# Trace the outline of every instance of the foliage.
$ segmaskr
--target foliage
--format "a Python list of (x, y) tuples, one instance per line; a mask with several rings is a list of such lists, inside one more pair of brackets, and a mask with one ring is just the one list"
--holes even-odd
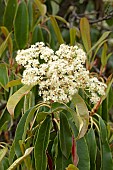
[[(87, 2), (89, 1), (78, 1), (73, 5), (74, 1), (70, 1), (65, 0), (65, 8), (62, 0), (51, 1), (33, 0), (0, 0), (0, 54), (0, 136), (0, 169), (3, 170), (23, 169), (32, 170), (55, 170), (79, 170), (113, 170), (113, 125), (112, 121), (113, 93), (112, 85), (113, 81), (111, 73), (113, 68), (111, 47), (109, 43), (113, 36), (111, 30), (113, 23), (111, 19), (105, 21), (101, 20), (101, 24), (96, 27), (95, 25), (96, 21), (94, 17), (96, 16), (98, 22), (103, 11), (102, 9), (99, 14), (96, 5), (97, 1)], [(15, 58), (18, 50), (27, 48), (31, 45), (42, 41), (54, 50), (57, 50), (61, 43), (66, 43), (72, 45), (80, 43), (86, 52), (87, 56), (86, 67), (92, 75), (94, 75), (107, 84), (106, 94), (98, 103), (94, 105), (91, 103), (82, 89), (79, 90), (79, 93), (74, 95), (72, 101), (67, 104), (60, 102), (52, 102), (49, 104), (42, 101), (37, 92), (37, 86), (33, 86), (23, 85), (21, 82), (23, 68), (17, 65)], [(75, 15), (77, 14), (86, 12), (90, 12), (93, 10), (98, 12), (90, 19), (90, 13), (85, 16)], [(104, 10), (113, 10), (112, 4), (104, 3)], [(107, 24), (107, 29), (105, 29), (105, 24)], [(101, 6), (99, 2), (99, 7), (101, 10)], [(81, 8), (75, 8), (80, 5)]]

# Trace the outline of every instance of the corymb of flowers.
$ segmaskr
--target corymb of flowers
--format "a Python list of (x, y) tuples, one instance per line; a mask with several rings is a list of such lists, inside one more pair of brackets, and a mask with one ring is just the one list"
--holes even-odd
[(106, 84), (100, 81), (95, 77), (90, 77), (89, 71), (85, 68), (86, 55), (82, 48), (76, 45), (75, 46), (71, 46), (63, 44), (60, 45), (59, 49), (55, 52), (44, 44), (43, 42), (38, 42), (34, 45), (31, 45), (31, 47), (27, 49), (23, 50), (19, 50), (17, 53), (16, 60), (18, 64), (24, 66), (25, 70), (23, 72), (22, 82), (23, 84), (32, 85), (39, 85), (39, 94), (43, 99), (44, 102), (54, 101), (55, 102), (63, 102), (68, 103), (72, 98), (75, 93), (77, 93), (80, 88), (84, 89), (87, 93), (88, 90), (88, 96), (90, 93), (90, 100), (93, 104), (97, 103), (100, 99), (100, 97), (105, 95)]

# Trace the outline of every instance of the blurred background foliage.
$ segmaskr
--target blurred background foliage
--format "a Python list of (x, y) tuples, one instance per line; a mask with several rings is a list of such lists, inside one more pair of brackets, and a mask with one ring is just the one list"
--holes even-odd
[[(0, 143), (1, 147), (5, 149), (0, 152), (1, 156), (0, 162), (1, 170), (8, 169), (11, 161), (8, 160), (8, 150), (12, 144), (14, 137), (16, 128), (20, 118), (30, 107), (34, 106), (36, 101), (38, 100), (35, 96), (35, 87), (30, 93), (20, 100), (16, 106), (13, 119), (11, 116), (6, 107), (7, 102), (10, 96), (22, 87), (21, 80), (22, 67), (17, 65), (15, 58), (17, 50), (27, 48), (32, 44), (43, 41), (54, 50), (58, 49), (59, 45), (63, 43), (73, 45), (77, 43), (81, 43), (88, 56), (86, 64), (87, 69), (100, 78), (102, 77), (108, 84), (108, 91), (106, 94), (106, 99), (104, 99), (101, 105), (93, 107), (100, 117), (98, 121), (94, 116), (94, 119), (100, 127), (100, 133), (101, 139), (107, 138), (107, 142), (103, 146), (104, 149), (106, 144), (109, 154), (110, 161), (112, 159), (109, 151), (108, 142), (113, 154), (113, 83), (112, 85), (113, 62), (113, 2), (105, 0), (61, 0), (0, 0)], [(86, 145), (90, 139), (91, 135), (99, 144), (99, 138), (95, 139), (94, 130), (92, 126), (91, 126), (85, 139), (84, 137), (78, 144), (78, 146)], [(107, 158), (103, 156), (102, 169), (112, 170), (112, 165), (108, 162), (109, 168), (107, 166), (107, 162), (104, 166), (104, 163)], [(92, 167), (98, 159), (101, 159), (100, 147), (97, 150), (97, 156), (93, 155), (95, 160), (92, 164)], [(100, 169), (101, 165), (99, 163), (94, 166), (94, 169)], [(82, 155), (87, 152), (84, 146)], [(54, 143), (54, 147), (56, 147), (55, 143), (58, 140), (56, 136)], [(66, 119), (62, 113), (60, 119)], [(79, 168), (82, 170), (82, 163), (80, 162)], [(105, 137), (104, 135), (102, 129), (105, 131)], [(96, 149), (96, 143), (94, 142), (94, 145)], [(61, 156), (61, 151), (59, 151), (59, 155)], [(57, 158), (57, 167), (59, 162)], [(27, 152), (31, 153), (32, 149)], [(86, 104), (90, 111), (90, 107)], [(48, 155), (49, 162), (51, 160)], [(47, 169), (51, 169), (50, 165)], [(86, 170), (90, 167), (86, 166)], [(20, 130), (21, 128), (21, 121), (20, 123)], [(49, 120), (48, 118), (44, 123)], [(90, 144), (89, 147), (93, 147)], [(92, 115), (94, 114), (92, 110)], [(104, 155), (104, 152), (101, 153)]]

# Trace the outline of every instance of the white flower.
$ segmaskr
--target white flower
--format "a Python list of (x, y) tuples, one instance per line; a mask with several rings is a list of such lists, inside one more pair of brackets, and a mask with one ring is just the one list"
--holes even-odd
[(101, 82), (95, 77), (90, 78), (90, 76), (89, 72), (84, 66), (86, 59), (86, 55), (84, 51), (76, 45), (77, 46), (70, 46), (63, 44), (60, 45), (59, 49), (55, 52), (44, 44), (43, 42), (39, 42), (34, 45), (33, 45), (28, 49), (22, 50), (18, 50), (16, 59), (17, 63), (22, 65), (26, 68), (25, 69), (23, 73), (22, 83), (30, 85), (30, 84), (34, 85), (38, 84), (39, 86), (39, 95), (42, 96), (43, 100), (46, 101), (63, 102), (68, 103), (72, 98), (75, 93), (77, 93), (79, 88), (81, 88), (87, 91), (89, 91), (90, 95), (90, 99), (92, 103), (96, 103), (100, 100), (100, 96), (105, 95), (105, 93), (106, 85), (102, 82)]

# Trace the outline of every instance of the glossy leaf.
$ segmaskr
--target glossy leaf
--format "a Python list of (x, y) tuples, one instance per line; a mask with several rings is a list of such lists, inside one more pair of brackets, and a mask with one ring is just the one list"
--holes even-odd
[(40, 0), (34, 0), (34, 1), (38, 7), (39, 10), (42, 16), (44, 16), (45, 15), (47, 11), (46, 6), (45, 4), (42, 4)]
[(86, 136), (86, 139), (88, 146), (90, 158), (90, 169), (92, 170), (96, 170), (96, 161), (97, 151), (97, 147), (95, 135), (93, 128), (91, 127), (88, 132)]
[(15, 108), (18, 103), (22, 98), (24, 96), (28, 93), (29, 93), (29, 92), (33, 86), (24, 85), (23, 87), (22, 87), (12, 95), (9, 99), (7, 104), (7, 108), (12, 117), (14, 117), (14, 112)]
[(26, 4), (24, 0), (22, 0), (18, 7), (16, 16), (14, 24), (14, 32), (16, 41), (19, 49), (21, 49), (25, 47), (28, 39), (28, 23), (29, 25), (28, 18), (28, 13)]
[(0, 149), (0, 163), (6, 154), (8, 150), (8, 148), (6, 147), (2, 149)]
[(49, 142), (50, 131), (51, 123), (51, 118), (48, 116), (41, 125), (39, 130), (37, 136), (34, 149), (35, 163), (36, 170), (46, 170), (47, 165), (47, 161), (46, 152)]
[(83, 125), (81, 124), (80, 126), (78, 138), (80, 138), (84, 136), (87, 131), (89, 122), (89, 113), (86, 105), (84, 101), (80, 95), (76, 93), (73, 97), (72, 102), (73, 102), (75, 107), (76, 107), (77, 115), (82, 119), (83, 123)]
[(5, 9), (4, 18), (4, 26), (6, 26), (9, 31), (11, 31), (13, 26), (14, 18), (16, 13), (17, 7), (17, 0), (13, 0), (12, 2), (12, 0), (8, 0), (7, 5)]
[(71, 154), (72, 142), (72, 136), (69, 125), (67, 118), (63, 112), (61, 112), (60, 115), (60, 135), (59, 133), (60, 137), (60, 144), (61, 150), (63, 154), (66, 158), (69, 158), (70, 152)]
[[(5, 87), (8, 82), (9, 78), (8, 77), (8, 70), (6, 65), (4, 64), (0, 64), (0, 85), (6, 90), (8, 89)], [(3, 73), (4, 73), (4, 74), (3, 75)]]
[(58, 24), (54, 16), (50, 16), (50, 19), (55, 32), (57, 39), (59, 43), (59, 44), (63, 44), (64, 42), (64, 41), (61, 34)]
[(8, 47), (10, 55), (11, 56), (12, 56), (13, 48), (13, 44), (12, 40), (11, 33), (10, 34), (6, 27), (2, 26), (1, 29), (2, 32), (6, 38), (9, 36), (8, 40), (7, 44), (8, 42)]
[(90, 170), (90, 160), (88, 148), (85, 138), (84, 137), (78, 140), (77, 141), (77, 152), (79, 159), (78, 166), (77, 166), (79, 170)]
[[(91, 48), (91, 42), (90, 31), (90, 27), (88, 19), (84, 17), (85, 18), (81, 18), (80, 23), (80, 29), (83, 43), (86, 50), (87, 53)], [(93, 53), (90, 53), (90, 58), (92, 54)]]
[(25, 160), (27, 156), (28, 157), (33, 150), (33, 147), (31, 147), (27, 149), (26, 150), (23, 156), (22, 156), (16, 160), (14, 162), (7, 170), (15, 170), (15, 169), (18, 165), (22, 163), (23, 160), (24, 162), (24, 158)]

